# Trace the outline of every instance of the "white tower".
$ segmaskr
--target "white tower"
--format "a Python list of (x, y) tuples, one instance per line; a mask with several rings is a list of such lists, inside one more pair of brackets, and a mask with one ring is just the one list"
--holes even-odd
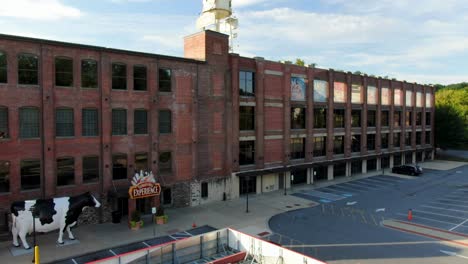
[(230, 48), (232, 52), (233, 46), (233, 40), (238, 36), (234, 31), (238, 26), (238, 19), (232, 15), (232, 0), (203, 0), (203, 9), (201, 14), (197, 21), (196, 25), (199, 30), (203, 30), (210, 29), (222, 33), (230, 35)]

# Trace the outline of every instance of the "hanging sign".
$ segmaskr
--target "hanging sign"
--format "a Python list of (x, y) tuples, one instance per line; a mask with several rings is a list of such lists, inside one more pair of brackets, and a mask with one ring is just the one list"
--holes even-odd
[(155, 182), (154, 175), (150, 172), (146, 172), (140, 171), (140, 173), (136, 173), (131, 182), (132, 184), (129, 190), (129, 195), (131, 199), (136, 199), (150, 197), (160, 195), (161, 189), (160, 184)]

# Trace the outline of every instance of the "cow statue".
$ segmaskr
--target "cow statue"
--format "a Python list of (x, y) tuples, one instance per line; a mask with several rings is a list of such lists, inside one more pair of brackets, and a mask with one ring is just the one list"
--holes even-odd
[(63, 244), (63, 232), (67, 230), (69, 239), (75, 240), (70, 228), (76, 225), (77, 219), (85, 207), (100, 207), (100, 204), (93, 195), (88, 192), (77, 196), (22, 201), (13, 202), (11, 206), (13, 245), (19, 247), (17, 236), (19, 235), (25, 249), (30, 249), (26, 239), (26, 234), (31, 234), (33, 231), (33, 213), (31, 209), (33, 206), (36, 213), (35, 224), (35, 230), (38, 232), (48, 232), (59, 228), (58, 244)]

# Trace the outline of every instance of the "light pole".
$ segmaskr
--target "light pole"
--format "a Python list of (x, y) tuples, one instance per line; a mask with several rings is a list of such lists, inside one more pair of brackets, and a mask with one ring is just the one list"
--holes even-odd
[(250, 178), (249, 176), (245, 178), (248, 180), (246, 182), (247, 184), (246, 193), (247, 191), (246, 196), (246, 213), (249, 213), (249, 182)]
[(153, 238), (155, 238), (155, 218), (157, 210), (157, 208), (156, 207), (152, 207), (152, 214), (153, 218), (152, 216), (153, 228)]
[(286, 184), (286, 173), (283, 173), (284, 188), (284, 195), (287, 195)]
[(32, 214), (33, 220), (33, 258), (32, 263), (39, 263), (37, 262), (40, 260), (36, 259), (36, 254), (37, 254), (38, 254), (38, 248), (36, 248), (36, 240), (35, 223), (35, 219), (37, 216), (37, 211), (35, 206), (34, 205), (30, 207), (30, 210)]

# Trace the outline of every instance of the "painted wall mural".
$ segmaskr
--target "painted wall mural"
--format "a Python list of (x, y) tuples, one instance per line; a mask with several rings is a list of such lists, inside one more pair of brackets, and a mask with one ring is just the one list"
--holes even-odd
[(377, 104), (377, 88), (374, 86), (368, 86), (367, 89), (367, 103), (370, 104)]
[(327, 102), (328, 96), (328, 83), (327, 81), (319, 80), (314, 80), (314, 102)]
[(338, 102), (342, 103), (346, 102), (346, 84), (341, 82), (334, 82), (334, 102)]
[(361, 104), (362, 102), (362, 86), (360, 85), (354, 84), (352, 85), (351, 94), (351, 102), (355, 104)]
[(417, 92), (416, 95), (416, 106), (418, 107), (422, 107), (423, 105), (422, 97), (422, 93), (421, 92)]
[(394, 92), (394, 104), (400, 106), (402, 105), (402, 93), (401, 89), (395, 89)]
[(426, 107), (432, 107), (432, 95), (430, 93), (426, 93), (426, 99), (425, 97), (426, 103)]
[(306, 79), (301, 77), (291, 77), (291, 100), (294, 101), (305, 101), (306, 99)]
[(412, 106), (412, 91), (406, 91), (406, 106)]
[(390, 93), (389, 88), (382, 88), (381, 91), (381, 97), (382, 105), (390, 105)]

